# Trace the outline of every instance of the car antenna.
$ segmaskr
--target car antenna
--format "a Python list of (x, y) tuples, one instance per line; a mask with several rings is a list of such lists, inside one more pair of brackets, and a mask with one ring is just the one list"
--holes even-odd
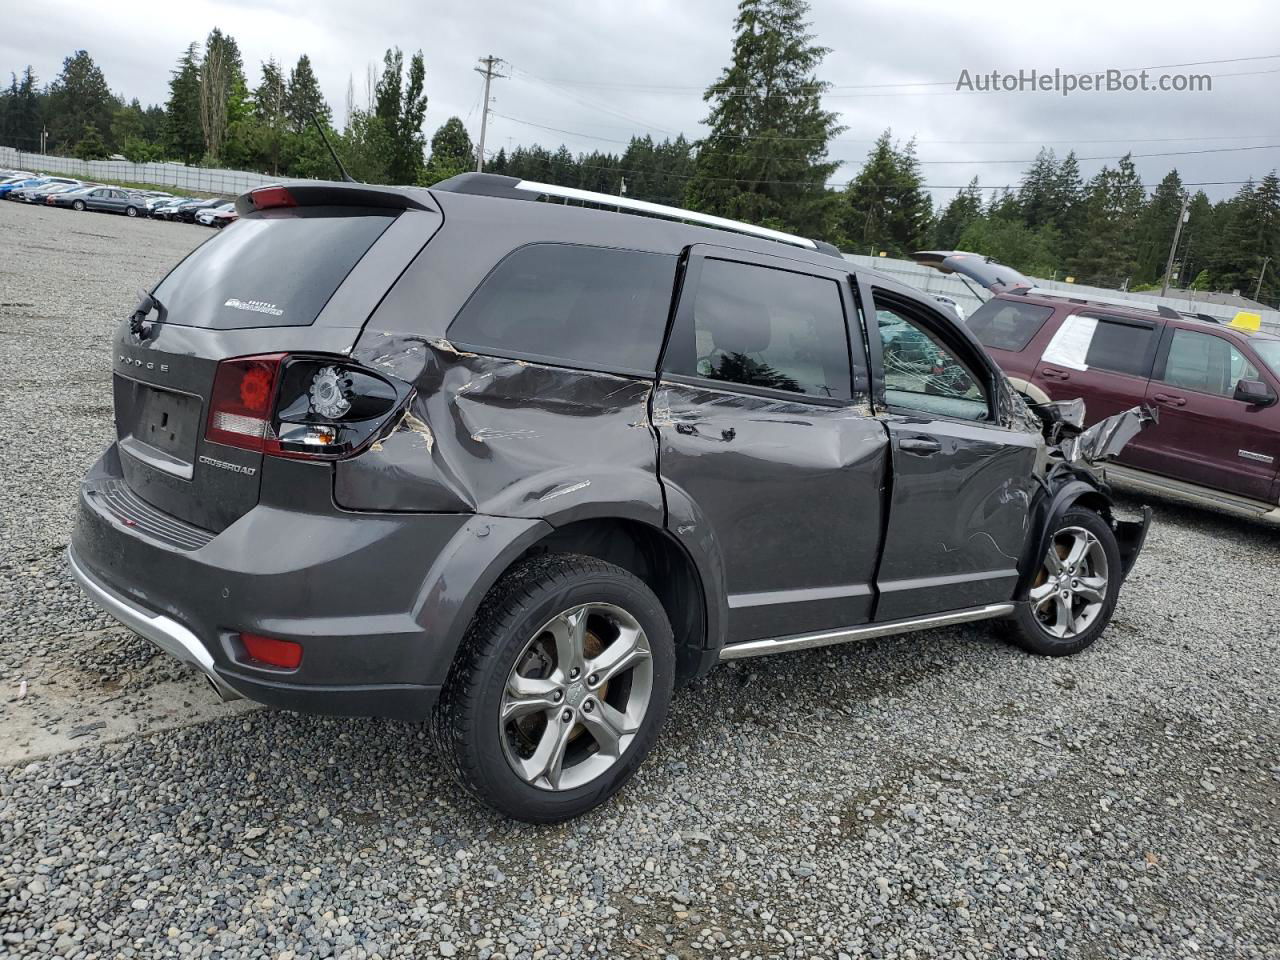
[(343, 165), (327, 137), (321, 124), (316, 114), (312, 113), (311, 118), (324, 143), (331, 155), (344, 181), (354, 183), (358, 182), (347, 171)]

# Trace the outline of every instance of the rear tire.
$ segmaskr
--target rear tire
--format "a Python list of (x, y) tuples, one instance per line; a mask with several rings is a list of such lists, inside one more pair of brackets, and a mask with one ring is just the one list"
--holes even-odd
[(672, 631), (662, 604), (644, 583), (624, 569), (594, 558), (576, 555), (547, 555), (526, 560), (507, 573), (485, 597), (455, 658), (432, 719), (432, 739), (455, 777), (475, 798), (508, 817), (534, 823), (552, 823), (578, 816), (605, 802), (630, 779), (654, 743), (666, 717), (673, 685), (675, 657)]
[(1072, 655), (1092, 645), (1110, 622), (1123, 579), (1119, 550), (1111, 527), (1097, 512), (1083, 507), (1071, 507), (1055, 521), (1051, 544), (1033, 578), (1027, 596), (1020, 600), (1011, 619), (1000, 622), (1001, 629), (1010, 640), (1029, 652), (1051, 656)]

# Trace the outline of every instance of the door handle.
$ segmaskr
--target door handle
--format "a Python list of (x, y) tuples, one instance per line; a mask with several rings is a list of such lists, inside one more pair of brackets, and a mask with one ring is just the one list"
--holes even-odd
[(924, 437), (908, 437), (899, 440), (899, 446), (902, 450), (923, 455), (938, 452), (941, 448), (940, 443), (935, 439)]
[(1066, 371), (1050, 367), (1046, 367), (1041, 370), (1042, 375), (1048, 378), (1061, 380), (1065, 381), (1070, 379), (1070, 374)]
[(1153, 395), (1153, 399), (1159, 402), (1178, 407), (1184, 406), (1186, 402), (1185, 398), (1161, 393), (1157, 393)]

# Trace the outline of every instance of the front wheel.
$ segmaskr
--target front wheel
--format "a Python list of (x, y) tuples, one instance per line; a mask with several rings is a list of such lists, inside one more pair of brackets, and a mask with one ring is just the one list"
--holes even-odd
[(127, 207), (125, 212), (128, 217), (133, 218), (137, 217), (138, 213), (137, 207), (132, 206)]
[(1048, 547), (1024, 600), (1019, 603), (1012, 618), (1004, 623), (1011, 640), (1028, 651), (1042, 655), (1059, 656), (1074, 654), (1090, 646), (1103, 631), (1111, 619), (1123, 579), (1121, 560), (1114, 532), (1104, 518), (1094, 511), (1083, 507), (1073, 507), (1064, 512), (1055, 523)]
[(82, 212), (86, 209), (86, 205), (84, 201), (80, 200), (73, 201), (73, 209), (78, 212)]
[(672, 630), (660, 601), (642, 581), (623, 569), (595, 558), (573, 555), (550, 555), (526, 560), (504, 576), (484, 600), (455, 659), (432, 720), (433, 739), (458, 780), (473, 796), (509, 817), (535, 823), (559, 822), (586, 812), (608, 800), (632, 776), (655, 741), (667, 713), (675, 674)]

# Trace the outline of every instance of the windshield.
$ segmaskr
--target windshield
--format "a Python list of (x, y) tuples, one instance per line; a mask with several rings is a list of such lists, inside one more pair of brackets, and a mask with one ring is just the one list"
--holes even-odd
[(1280, 340), (1255, 340), (1250, 343), (1259, 357), (1274, 374), (1280, 377)]

